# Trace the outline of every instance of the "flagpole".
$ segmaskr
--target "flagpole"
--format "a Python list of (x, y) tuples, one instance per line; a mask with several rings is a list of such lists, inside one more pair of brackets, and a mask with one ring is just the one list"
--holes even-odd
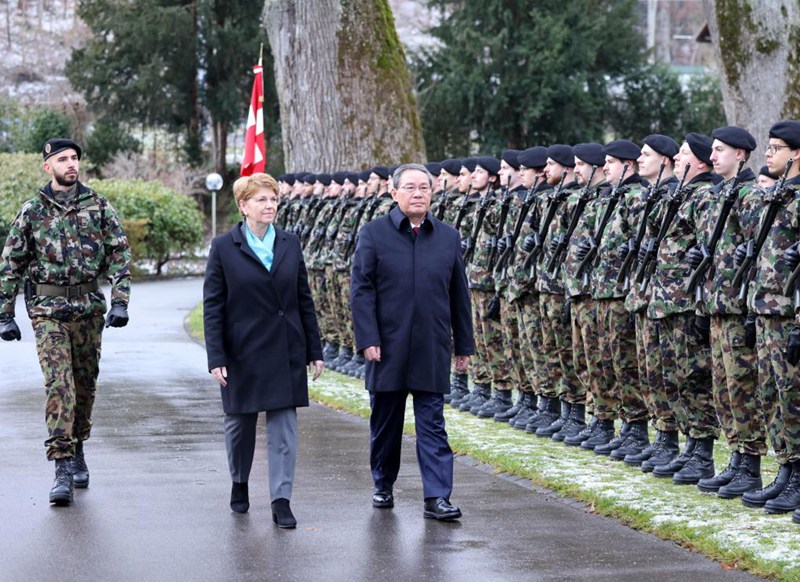
[[(265, 95), (265, 77), (263, 69), (263, 41), (260, 45), (260, 49), (258, 65), (262, 67), (262, 109), (262, 119), (265, 127), (265, 114), (263, 106)], [(264, 155), (266, 159), (266, 157), (268, 146), (265, 133), (264, 146)], [(266, 169), (266, 163), (265, 165), (265, 171)], [(264, 126), (264, 130), (266, 129)]]

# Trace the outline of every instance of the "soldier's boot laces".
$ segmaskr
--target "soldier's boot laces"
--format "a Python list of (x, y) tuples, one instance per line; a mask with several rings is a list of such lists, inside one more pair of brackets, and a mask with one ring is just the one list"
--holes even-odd
[(656, 439), (642, 450), (639, 454), (628, 454), (624, 459), (625, 464), (631, 466), (641, 466), (643, 462), (651, 458), (662, 446), (664, 439), (664, 431), (656, 430)]
[(768, 500), (776, 498), (787, 484), (792, 471), (791, 465), (789, 463), (779, 464), (778, 471), (774, 480), (764, 488), (742, 494), (742, 502), (746, 507), (757, 508), (763, 507)]
[(535, 433), (537, 437), (550, 438), (556, 433), (561, 430), (569, 419), (572, 405), (565, 401), (560, 401), (561, 412), (559, 417), (549, 425), (541, 425), (536, 429)]
[(680, 454), (678, 431), (662, 431), (662, 441), (659, 447), (653, 453), (650, 458), (641, 463), (641, 470), (646, 473), (654, 471), (655, 467), (668, 464)]
[(622, 427), (620, 433), (617, 437), (613, 438), (606, 444), (597, 446), (593, 449), (595, 454), (602, 455), (610, 455), (612, 451), (617, 449), (624, 445), (628, 438), (631, 428), (629, 424), (623, 421)]
[(560, 405), (558, 399), (548, 397), (540, 396), (537, 409), (531, 416), (524, 429), (526, 433), (533, 434), (541, 426), (546, 426), (550, 424), (558, 418), (560, 411)]
[(714, 473), (713, 448), (715, 439), (711, 437), (698, 439), (691, 457), (682, 468), (673, 475), (673, 482), (677, 484), (696, 484), (700, 479), (712, 477)]
[(506, 390), (497, 389), (486, 403), (478, 409), (477, 416), (483, 418), (493, 418), (498, 413), (502, 413), (512, 408), (512, 392), (510, 389)]
[(766, 501), (764, 508), (766, 512), (771, 514), (792, 512), (800, 508), (800, 461), (791, 462), (792, 468), (792, 472), (785, 486), (779, 495), (773, 499)]
[(508, 421), (516, 429), (521, 430), (525, 430), (527, 423), (532, 419), (535, 414), (538, 414), (538, 402), (536, 394), (526, 394), (527, 398), (523, 407), (518, 414)]
[[(491, 399), (492, 395), (491, 385), (484, 385), (475, 395), (471, 402), (468, 410), (471, 414), (476, 415), (479, 409)], [(463, 405), (461, 409), (463, 410)]]
[(493, 417), (495, 421), (502, 422), (511, 422), (527, 405), (529, 394), (519, 392), (517, 400), (513, 405), (504, 410), (500, 410), (494, 413)]
[(72, 460), (72, 475), (74, 487), (82, 489), (88, 487), (89, 483), (89, 472), (88, 467), (85, 461), (83, 442), (78, 440), (75, 450), (75, 455)]
[(742, 454), (738, 468), (732, 479), (728, 484), (721, 486), (717, 492), (717, 496), (724, 499), (730, 499), (741, 496), (746, 492), (755, 491), (763, 487), (760, 468), (761, 464), (761, 455)]
[(611, 419), (606, 419), (602, 420), (599, 420), (595, 426), (590, 437), (580, 443), (581, 450), (593, 450), (599, 446), (607, 445), (614, 437), (615, 432), (614, 427), (614, 421)]
[(49, 502), (59, 506), (67, 506), (73, 501), (73, 483), (71, 462), (71, 458), (55, 459), (55, 479), (49, 494)]
[(573, 403), (570, 407), (570, 415), (563, 427), (556, 433), (551, 436), (551, 439), (557, 442), (562, 442), (565, 438), (576, 435), (582, 431), (586, 426), (585, 419), (585, 404)]
[(572, 446), (579, 446), (581, 443), (595, 435), (600, 422), (598, 418), (593, 415), (591, 421), (585, 425), (583, 429), (575, 435), (565, 437), (564, 440), (565, 445)]
[(688, 461), (691, 457), (695, 447), (698, 441), (691, 437), (687, 437), (683, 451), (665, 464), (661, 465), (656, 465), (652, 471), (654, 476), (659, 477), (671, 477), (681, 469)]
[(702, 479), (698, 482), (697, 486), (700, 491), (707, 492), (717, 492), (721, 487), (730, 483), (739, 468), (742, 456), (738, 451), (734, 451), (731, 456), (728, 464), (723, 471), (708, 479)]
[(626, 440), (620, 447), (610, 452), (610, 457), (614, 460), (620, 461), (624, 460), (627, 456), (641, 453), (650, 443), (647, 424), (647, 419), (629, 423), (630, 429)]

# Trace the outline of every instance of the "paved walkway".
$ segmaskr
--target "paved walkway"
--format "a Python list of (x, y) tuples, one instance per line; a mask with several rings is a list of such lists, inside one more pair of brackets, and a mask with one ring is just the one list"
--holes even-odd
[(202, 296), (202, 281), (191, 279), (134, 285), (130, 326), (105, 332), (93, 438), (85, 445), (92, 480), (88, 490), (76, 490), (74, 505), (68, 508), (50, 507), (47, 496), (54, 469), (44, 458), (43, 388), (30, 326), (19, 303), (17, 310), (24, 341), (0, 344), (0, 448), (3, 452), (0, 486), (0, 577), (1, 581), (102, 580), (130, 581), (347, 580), (525, 581), (538, 580), (749, 580), (741, 572), (727, 571), (708, 559), (586, 511), (581, 506), (515, 484), (462, 463), (456, 463), (456, 488), (453, 498), (465, 514), (461, 523), (437, 523), (422, 518), (421, 485), (411, 442), (404, 449), (403, 468), (396, 487), (395, 510), (372, 510), (366, 421), (316, 405), (299, 412), (300, 451), (293, 505), (299, 524), (297, 531), (280, 530), (272, 525), (267, 490), (263, 431), (251, 482), (251, 511), (243, 516), (228, 509), (229, 488), (218, 390), (207, 375), (204, 350), (185, 336), (183, 318)]

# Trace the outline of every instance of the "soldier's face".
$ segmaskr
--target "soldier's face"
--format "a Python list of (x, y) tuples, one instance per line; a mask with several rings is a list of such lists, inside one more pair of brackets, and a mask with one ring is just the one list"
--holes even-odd
[(745, 153), (743, 149), (734, 148), (727, 144), (715, 138), (712, 144), (712, 148), (711, 159), (715, 173), (727, 179), (732, 177), (736, 172), (739, 161), (745, 158)]
[(770, 138), (766, 150), (766, 164), (770, 172), (776, 175), (783, 175), (787, 163), (790, 158), (794, 158), (795, 162), (792, 167), (791, 174), (795, 175), (797, 164), (797, 157), (799, 150), (792, 150), (785, 141), (777, 138)]
[(758, 186), (762, 189), (766, 189), (775, 184), (776, 180), (773, 179), (765, 175), (760, 174), (757, 179)]
[(71, 187), (78, 181), (79, 161), (77, 152), (73, 149), (68, 149), (49, 157), (43, 164), (44, 171), (53, 177), (57, 184), (66, 187)]
[[(575, 160), (575, 170), (576, 178), (580, 185), (585, 185), (589, 181), (592, 171), (593, 166), (582, 160), (576, 157)], [(597, 177), (597, 172), (595, 172), (595, 177)]]
[(683, 174), (686, 170), (686, 165), (689, 164), (689, 169), (686, 175), (686, 181), (687, 183), (697, 175), (703, 171), (705, 171), (705, 164), (698, 159), (692, 152), (687, 142), (684, 141), (678, 153), (675, 157), (676, 165), (676, 170), (679, 179), (683, 177)]
[(648, 145), (643, 145), (640, 157), (636, 160), (640, 175), (649, 181), (653, 181), (657, 178), (661, 162), (661, 161), (666, 158), (654, 150)]
[(548, 184), (553, 185), (558, 185), (565, 169), (565, 166), (548, 157), (545, 169), (545, 174)]
[(472, 172), (471, 179), (472, 189), (476, 191), (482, 191), (487, 188), (489, 181), (489, 175), (488, 171), (483, 168), (477, 165), (475, 171)]
[(373, 193), (379, 191), (381, 183), (381, 179), (379, 175), (375, 173), (371, 173), (367, 183), (368, 192)]
[(336, 182), (332, 182), (329, 188), (330, 193), (331, 197), (335, 197), (340, 195), (342, 190), (342, 186)]
[(471, 181), (471, 174), (467, 167), (462, 167), (459, 174), (457, 181), (457, 185), (459, 192), (464, 193), (468, 191)]
[(356, 190), (357, 186), (351, 182), (347, 179), (346, 179), (342, 188), (345, 192), (349, 195), (353, 194)]
[(304, 183), (303, 190), (303, 196), (306, 197), (310, 197), (314, 192), (314, 184), (312, 184)]
[(355, 193), (356, 197), (362, 198), (366, 196), (367, 188), (367, 182), (362, 180), (359, 180), (358, 185), (356, 188), (356, 192)]
[(521, 166), (519, 171), (520, 181), (524, 188), (529, 189), (533, 186), (537, 173), (534, 168), (528, 168), (524, 166)]
[(325, 185), (318, 181), (313, 185), (312, 189), (312, 193), (315, 195), (319, 195), (323, 194), (325, 190)]
[[(606, 155), (605, 158), (605, 163), (603, 170), (606, 179), (609, 183), (616, 184), (622, 175), (623, 169), (626, 162), (629, 166), (631, 165), (630, 161), (623, 161), (618, 158)], [(629, 167), (626, 175), (629, 176), (633, 173)]]
[(519, 182), (519, 171), (511, 166), (503, 159), (500, 166), (500, 184), (503, 186), (508, 186), (509, 188), (513, 188), (517, 186)]
[(458, 176), (455, 176), (444, 170), (442, 170), (439, 177), (440, 183), (442, 189), (448, 189), (452, 190), (456, 186), (457, 188), (458, 182)]
[(419, 170), (406, 170), (401, 174), (398, 187), (391, 190), (392, 197), (397, 203), (401, 211), (414, 222), (419, 222), (422, 217), (424, 217), (430, 207), (432, 190), (431, 184), (427, 173)]

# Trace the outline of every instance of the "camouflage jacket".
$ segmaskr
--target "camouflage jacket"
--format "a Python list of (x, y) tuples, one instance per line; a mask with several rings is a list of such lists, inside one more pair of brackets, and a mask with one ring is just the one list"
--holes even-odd
[[(563, 186), (562, 195), (566, 196), (565, 201), (560, 203), (557, 211), (542, 242), (543, 247), (541, 252), (539, 264), (537, 268), (538, 275), (537, 290), (542, 293), (561, 295), (565, 292), (561, 275), (555, 278), (551, 277), (551, 273), (547, 272), (546, 266), (550, 259), (551, 253), (550, 247), (551, 241), (557, 239), (560, 234), (566, 230), (564, 224), (568, 219), (567, 209), (575, 204), (579, 195), (580, 187), (576, 181)], [(542, 221), (547, 211), (547, 205), (544, 206)]]
[[(734, 204), (727, 218), (722, 234), (719, 239), (707, 273), (704, 288), (705, 304), (696, 306), (701, 310), (710, 314), (741, 314), (745, 311), (738, 303), (739, 288), (732, 285), (737, 270), (734, 264), (735, 252), (738, 245), (745, 242), (745, 235), (742, 224), (742, 219), (752, 216), (752, 210), (748, 207), (760, 199), (763, 193), (757, 186), (755, 173), (748, 169), (743, 172)], [(707, 245), (715, 227), (718, 215), (722, 209), (724, 197), (733, 179), (720, 183), (707, 190), (698, 207), (697, 239), (703, 244)]]
[[(447, 222), (455, 228), (458, 221), (459, 213), (463, 214), (458, 230), (462, 240), (471, 236), (474, 219), (481, 196), (477, 193), (472, 193), (466, 198), (460, 192), (456, 199), (452, 204), (451, 209), (448, 209), (447, 214), (452, 216), (452, 222)], [(448, 219), (448, 215), (444, 218)]]
[[(319, 270), (324, 269), (324, 254), (325, 250), (327, 229), (328, 225), (333, 218), (339, 207), (336, 199), (330, 198), (320, 200), (317, 204), (318, 212), (316, 215), (316, 219), (311, 226), (310, 232), (306, 246), (304, 250), (305, 259), (307, 268), (311, 270)], [(306, 215), (312, 219), (312, 212)]]
[[(634, 236), (646, 202), (646, 190), (639, 175), (634, 173), (622, 183), (617, 192), (620, 196), (602, 236), (591, 277), (592, 296), (596, 299), (623, 299), (626, 294), (616, 283), (623, 260), (620, 254), (621, 248)], [(608, 198), (602, 196), (597, 219), (598, 226), (608, 202)], [(608, 196), (612, 192), (610, 187), (604, 194)]]
[(334, 268), (338, 271), (349, 271), (351, 267), (352, 255), (355, 249), (355, 243), (356, 233), (366, 210), (367, 201), (363, 198), (352, 198), (348, 200), (346, 210), (339, 227), (333, 247), (333, 262)]
[[(473, 242), (475, 246), (471, 259), (467, 265), (466, 270), (469, 288), (484, 291), (494, 291), (494, 280), (488, 264), (492, 245), (495, 239), (497, 223), (499, 216), (499, 209), (501, 205), (498, 198), (499, 192), (488, 191), (481, 199), (473, 215), (473, 227), (470, 236), (474, 238)], [(480, 230), (476, 232), (477, 223), (483, 206), (486, 209), (480, 226)]]
[[(590, 294), (589, 284), (583, 285), (583, 277), (578, 277), (577, 273), (580, 262), (577, 257), (578, 249), (582, 243), (587, 242), (594, 232), (599, 210), (602, 211), (602, 200), (599, 196), (601, 191), (607, 187), (607, 183), (603, 181), (587, 189), (588, 200), (570, 240), (564, 256), (561, 271), (561, 276), (567, 298)], [(584, 192), (582, 187), (578, 196), (568, 198), (562, 220), (563, 231), (567, 231), (580, 196)]]
[(339, 231), (349, 209), (355, 206), (354, 199), (346, 197), (341, 197), (335, 200), (335, 209), (326, 227), (325, 240), (323, 244), (322, 260), (326, 266), (333, 266), (335, 261), (335, 246)]
[[(513, 233), (528, 192), (523, 186), (520, 185), (509, 192), (510, 202), (502, 232), (498, 238), (510, 239)], [(501, 259), (504, 253), (509, 256), (515, 250), (512, 248), (502, 252), (498, 249), (495, 251), (493, 271), (493, 275), (495, 286), (495, 291), (502, 297), (507, 300), (511, 301), (514, 296), (510, 289), (511, 285), (505, 269), (501, 272)], [(498, 212), (498, 220), (500, 217), (501, 207)]]
[(292, 226), (292, 230), (300, 239), (302, 244), (307, 246), (310, 241), (311, 232), (317, 219), (322, 211), (327, 205), (326, 200), (317, 196), (311, 196), (306, 198), (302, 198), (298, 204)]
[[(783, 203), (770, 229), (769, 234), (756, 260), (755, 274), (749, 288), (748, 299), (748, 310), (759, 315), (794, 317), (793, 298), (783, 295), (783, 288), (791, 272), (783, 260), (783, 253), (787, 248), (800, 240), (800, 175), (787, 181), (782, 197)], [(772, 199), (773, 190), (768, 190), (763, 199), (759, 216), (761, 217), (768, 201)], [(757, 236), (757, 228), (752, 235)]]
[[(79, 182), (76, 200), (68, 206), (61, 205), (53, 196), (50, 184), (42, 188), (35, 197), (24, 204), (12, 223), (0, 260), (0, 316), (14, 316), (14, 303), (23, 276), (27, 276), (33, 284), (72, 286), (104, 279), (112, 284), (112, 303), (128, 304), (130, 293), (130, 249), (120, 221), (114, 209), (106, 199)], [(26, 302), (31, 317), (48, 317), (63, 320), (68, 320), (104, 313), (106, 307), (103, 292), (98, 291), (74, 298), (34, 295)]]
[(694, 297), (686, 292), (687, 283), (692, 272), (687, 260), (688, 251), (697, 244), (697, 230), (698, 208), (707, 190), (713, 186), (711, 173), (704, 173), (696, 176), (684, 187), (683, 200), (678, 212), (658, 250), (655, 272), (650, 283), (650, 295), (647, 314), (650, 319), (659, 319), (675, 314), (695, 311)]
[(513, 301), (529, 293), (537, 293), (535, 279), (531, 279), (529, 270), (524, 268), (524, 263), (528, 254), (523, 248), (524, 239), (538, 229), (541, 218), (542, 208), (546, 207), (548, 195), (553, 189), (545, 182), (541, 182), (533, 192), (534, 200), (522, 225), (508, 264), (503, 274), (508, 280), (506, 295), (509, 301)]
[(458, 203), (463, 198), (457, 190), (450, 191), (441, 193), (436, 200), (431, 206), (430, 212), (432, 216), (439, 218), (439, 213), (443, 211), (442, 221), (453, 226), (458, 210)]

